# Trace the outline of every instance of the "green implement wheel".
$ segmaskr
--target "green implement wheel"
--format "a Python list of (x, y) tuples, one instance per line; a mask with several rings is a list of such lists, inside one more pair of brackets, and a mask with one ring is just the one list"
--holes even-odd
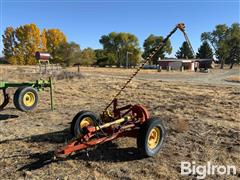
[(162, 146), (164, 140), (165, 134), (165, 129), (163, 125), (161, 120), (158, 118), (151, 118), (147, 120), (140, 128), (139, 134), (137, 138), (137, 144), (138, 148), (143, 156), (147, 157), (151, 157), (158, 153), (160, 150)]
[(19, 87), (16, 91), (14, 95), (14, 97), (13, 101), (15, 106), (18, 110), (25, 111), (31, 111), (35, 109), (38, 103), (38, 93), (36, 89), (32, 87), (24, 86), (23, 87)]

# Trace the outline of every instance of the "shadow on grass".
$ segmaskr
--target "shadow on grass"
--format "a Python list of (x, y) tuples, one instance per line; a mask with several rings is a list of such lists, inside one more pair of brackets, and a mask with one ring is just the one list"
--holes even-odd
[(142, 157), (136, 147), (128, 147), (122, 148), (113, 142), (110, 141), (103, 144), (98, 145), (93, 149), (88, 149), (84, 151), (81, 151), (69, 157), (69, 158), (74, 159), (79, 159), (81, 160), (101, 162), (101, 161), (106, 162), (124, 162), (142, 159)]
[(65, 130), (53, 132), (51, 133), (47, 133), (38, 135), (34, 135), (29, 137), (18, 138), (14, 139), (9, 139), (1, 141), (0, 140), (0, 144), (9, 143), (9, 142), (22, 141), (29, 143), (33, 143), (34, 142), (56, 144), (67, 142), (68, 140), (72, 138), (70, 134), (68, 129), (63, 129)]
[(42, 153), (37, 153), (31, 154), (29, 155), (29, 159), (33, 159), (34, 161), (34, 162), (27, 164), (22, 167), (17, 170), (19, 171), (27, 170), (29, 171), (39, 169), (45, 166), (46, 165), (50, 164), (54, 162), (56, 162), (56, 160), (53, 160), (53, 154), (55, 154), (51, 151), (44, 153), (40, 154)]
[(67, 128), (61, 131), (59, 131), (48, 133), (38, 135), (34, 135), (27, 138), (26, 139), (25, 141), (29, 143), (36, 142), (41, 142), (45, 143), (43, 142), (54, 144), (65, 143), (73, 137), (71, 135), (68, 128)]
[[(17, 170), (20, 171), (27, 170), (29, 171), (39, 169), (49, 164), (53, 163), (57, 163), (61, 161), (66, 161), (70, 159), (73, 160), (83, 160), (87, 162), (91, 161), (98, 162), (124, 162), (137, 160), (142, 159), (142, 158), (137, 148), (133, 147), (122, 148), (120, 147), (116, 144), (110, 141), (93, 147), (85, 150), (80, 151), (76, 153), (65, 158), (60, 158), (54, 159), (54, 153), (53, 151), (49, 151), (44, 153), (38, 153), (30, 154), (28, 158), (32, 161), (31, 163), (27, 164)], [(60, 132), (50, 133), (44, 135), (34, 136), (29, 139), (28, 142), (44, 142), (48, 141), (50, 143), (60, 143), (60, 142), (64, 143), (64, 139), (66, 138), (66, 129), (64, 132)]]
[(20, 117), (18, 115), (4, 114), (0, 114), (0, 121), (5, 120), (16, 118)]

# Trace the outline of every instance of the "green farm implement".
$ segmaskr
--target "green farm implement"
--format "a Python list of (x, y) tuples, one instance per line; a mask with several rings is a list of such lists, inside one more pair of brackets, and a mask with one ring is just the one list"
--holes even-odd
[(8, 88), (18, 88), (14, 94), (13, 101), (14, 104), (17, 109), (23, 111), (31, 111), (36, 108), (37, 105), (39, 100), (38, 92), (45, 89), (46, 88), (50, 88), (51, 106), (51, 110), (53, 110), (53, 85), (52, 80), (50, 77), (49, 80), (43, 80), (41, 79), (34, 82), (13, 83), (12, 83), (1, 81), (0, 82), (0, 90), (2, 90), (3, 94), (3, 101), (0, 105), (0, 110), (4, 109), (4, 107), (6, 107), (10, 100), (10, 97), (8, 92)]

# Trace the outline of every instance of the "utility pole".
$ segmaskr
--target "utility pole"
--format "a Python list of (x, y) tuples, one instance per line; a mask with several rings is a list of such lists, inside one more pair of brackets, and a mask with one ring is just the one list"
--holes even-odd
[(121, 68), (121, 62), (119, 54), (120, 52), (119, 48), (118, 47), (116, 51), (117, 65), (119, 65), (120, 67)]
[(130, 53), (130, 55), (134, 53), (132, 53), (127, 51), (126, 54), (126, 68), (129, 68), (129, 63), (128, 56)]

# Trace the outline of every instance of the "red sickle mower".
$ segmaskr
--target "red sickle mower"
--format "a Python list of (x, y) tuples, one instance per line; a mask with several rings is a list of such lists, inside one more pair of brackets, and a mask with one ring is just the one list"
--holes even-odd
[[(182, 23), (178, 23), (175, 27), (166, 37), (160, 44), (156, 46), (145, 60), (140, 66), (132, 75), (117, 94), (114, 97), (112, 101), (108, 105), (100, 116), (100, 119), (93, 113), (89, 111), (80, 111), (73, 119), (71, 123), (71, 133), (75, 138), (72, 140), (65, 146), (55, 151), (55, 155), (58, 157), (63, 157), (69, 155), (74, 152), (80, 150), (121, 137), (132, 137), (137, 138), (137, 146), (143, 156), (154, 156), (161, 148), (165, 135), (165, 130), (161, 120), (158, 118), (151, 118), (147, 110), (141, 105), (127, 105), (123, 107), (118, 108), (117, 98), (121, 93), (138, 73), (142, 69), (146, 63), (150, 62), (151, 60), (156, 54), (159, 51), (163, 48), (167, 41), (178, 29), (182, 32), (184, 36), (186, 41), (193, 52), (193, 50), (185, 30), (185, 25)], [(108, 108), (113, 104), (113, 110), (109, 112)]]
[(120, 137), (132, 137), (137, 138), (137, 145), (139, 149), (144, 156), (154, 156), (160, 149), (164, 139), (165, 134), (165, 130), (163, 125), (161, 121), (157, 118), (149, 118), (149, 114), (147, 110), (141, 105), (128, 105), (123, 107), (117, 108), (117, 99), (114, 99), (113, 106), (113, 114), (107, 113), (102, 114), (100, 119), (93, 113), (89, 111), (80, 111), (73, 119), (71, 126), (71, 132), (76, 138), (68, 143), (67, 145), (57, 150), (54, 154), (58, 157), (64, 157), (76, 151), (91, 147), (98, 144), (113, 140)]

